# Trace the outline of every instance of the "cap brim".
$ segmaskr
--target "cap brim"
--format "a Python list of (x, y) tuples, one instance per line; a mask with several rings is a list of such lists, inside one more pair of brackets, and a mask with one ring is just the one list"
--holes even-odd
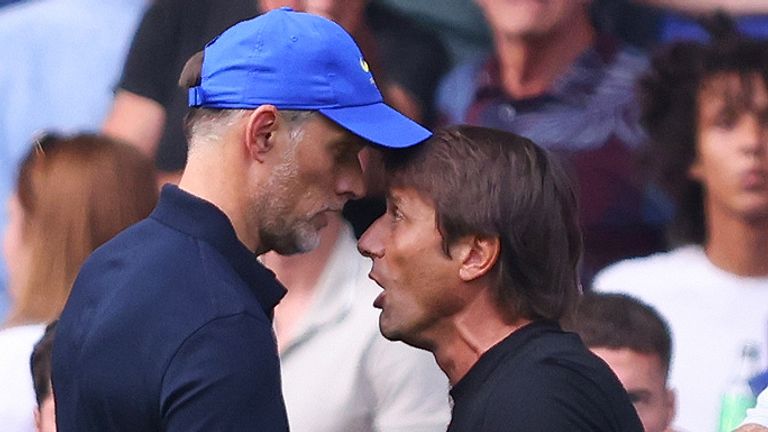
[(390, 148), (405, 148), (419, 143), (430, 137), (432, 133), (427, 129), (390, 107), (383, 102), (369, 105), (352, 107), (318, 109), (321, 113), (342, 127), (359, 136), (378, 145)]

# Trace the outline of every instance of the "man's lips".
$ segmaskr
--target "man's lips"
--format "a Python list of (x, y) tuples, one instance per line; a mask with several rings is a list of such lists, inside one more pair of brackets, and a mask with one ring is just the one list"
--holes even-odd
[(765, 170), (759, 169), (752, 169), (749, 170), (741, 176), (741, 183), (743, 187), (750, 190), (759, 189), (763, 189), (768, 187), (768, 174)]
[(382, 291), (376, 298), (373, 303), (373, 308), (383, 309), (384, 302), (386, 294), (386, 291)]
[[(384, 297), (385, 297), (386, 292), (384, 289), (376, 298), (373, 303), (373, 306), (380, 309), (383, 308)], [(370, 273), (369, 271), (368, 277), (378, 284), (383, 290), (383, 287), (379, 281), (377, 279), (372, 270)]]

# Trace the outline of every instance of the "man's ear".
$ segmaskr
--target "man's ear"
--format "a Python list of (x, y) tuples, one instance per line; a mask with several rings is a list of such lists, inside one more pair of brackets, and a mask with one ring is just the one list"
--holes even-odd
[(500, 252), (500, 241), (498, 237), (472, 235), (464, 237), (457, 242), (455, 246), (451, 248), (451, 253), (456, 259), (460, 260), (459, 272), (459, 276), (463, 281), (468, 282), (479, 278), (487, 274), (495, 265), (499, 258)]
[(250, 113), (247, 120), (245, 134), (245, 142), (246, 148), (251, 158), (258, 161), (263, 162), (266, 155), (274, 145), (274, 136), (279, 122), (278, 109), (272, 105), (261, 105)]

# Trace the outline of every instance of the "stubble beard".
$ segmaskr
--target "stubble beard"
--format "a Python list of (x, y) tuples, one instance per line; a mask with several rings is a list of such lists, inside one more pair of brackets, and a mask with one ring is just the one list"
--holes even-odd
[(251, 197), (251, 208), (248, 213), (251, 220), (251, 224), (257, 227), (262, 245), (268, 250), (272, 250), (282, 255), (290, 255), (308, 252), (317, 247), (320, 242), (319, 232), (309, 221), (297, 218), (293, 211), (293, 204), (303, 198), (293, 196), (300, 192), (297, 185), (298, 168), (293, 154), (288, 154), (283, 163), (275, 168), (267, 183), (260, 192)]

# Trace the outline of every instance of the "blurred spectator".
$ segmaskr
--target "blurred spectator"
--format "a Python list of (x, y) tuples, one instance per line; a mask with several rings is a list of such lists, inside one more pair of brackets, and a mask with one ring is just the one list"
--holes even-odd
[[(0, 94), (4, 95), (0, 109), (0, 203), (4, 203), (11, 192), (18, 164), (27, 147), (33, 133), (42, 129), (69, 132), (98, 129), (108, 109), (128, 44), (147, 0), (35, 0), (0, 9)], [(5, 265), (0, 261), (0, 298), (5, 290)], [(0, 231), (7, 225), (6, 211), (0, 213)], [(0, 321), (5, 314), (0, 306)]]
[(652, 49), (660, 43), (686, 39), (706, 40), (708, 36), (706, 31), (697, 24), (696, 17), (713, 13), (720, 10), (735, 16), (738, 26), (743, 33), (752, 37), (768, 37), (768, 2), (763, 0), (614, 0), (594, 0), (593, 19), (601, 30), (615, 34), (625, 41), (633, 45), (647, 49)]
[(633, 0), (637, 3), (644, 4), (661, 8), (675, 10), (682, 13), (693, 15), (710, 14), (720, 10), (733, 15), (743, 15), (768, 13), (768, 4), (763, 0)]
[(588, 0), (519, 1), (477, 0), (493, 29), (496, 55), (459, 66), (446, 77), (439, 90), (438, 107), (445, 123), (466, 123), (502, 129), (526, 136), (562, 157), (572, 169), (580, 189), (581, 221), (584, 231), (585, 249), (583, 278), (588, 281), (594, 272), (609, 263), (623, 257), (646, 254), (663, 248), (663, 225), (669, 217), (663, 200), (650, 189), (634, 163), (634, 153), (646, 139), (639, 125), (639, 115), (634, 97), (635, 78), (646, 68), (645, 57), (621, 48), (612, 37), (597, 34), (590, 20)]
[(233, 24), (279, 6), (289, 6), (296, 10), (307, 10), (339, 22), (354, 36), (372, 69), (387, 102), (419, 121), (428, 122), (431, 117), (431, 105), (437, 81), (447, 66), (447, 54), (435, 37), (411, 25), (407, 19), (375, 4), (367, 5), (367, 0), (225, 0), (158, 0), (149, 8), (135, 37), (114, 102), (112, 110), (103, 127), (105, 133), (128, 141), (156, 159), (157, 168), (168, 175), (161, 178), (173, 181), (186, 162), (187, 143), (183, 131), (183, 117), (187, 110), (187, 93), (175, 84), (185, 61), (216, 35)]
[[(673, 13), (667, 13), (663, 15), (660, 27), (658, 39), (662, 43), (667, 43), (682, 40), (693, 40), (704, 41), (708, 40), (708, 36), (707, 30), (700, 26), (694, 17), (686, 16)], [(758, 15), (742, 16), (734, 18), (741, 32), (744, 34), (754, 38), (768, 38), (768, 2), (766, 2), (766, 15)]]
[(673, 391), (668, 388), (667, 383), (671, 358), (671, 336), (665, 320), (651, 307), (629, 296), (618, 294), (586, 293), (581, 299), (571, 322), (565, 328), (578, 333), (588, 348), (607, 363), (622, 382), (634, 405), (643, 424), (645, 432), (664, 432), (671, 424), (675, 411), (675, 396)]
[(187, 110), (187, 92), (177, 86), (177, 82), (182, 68), (187, 60), (213, 38), (237, 22), (258, 15), (259, 11), (273, 8), (285, 4), (297, 8), (303, 0), (225, 0), (155, 0), (147, 10), (135, 35), (125, 63), (111, 110), (102, 128), (106, 134), (128, 141), (154, 160), (161, 172), (169, 173), (181, 170), (186, 160), (186, 141), (183, 130), (183, 118)]
[(81, 264), (92, 251), (121, 230), (149, 214), (154, 205), (157, 195), (151, 163), (131, 147), (96, 135), (82, 135), (66, 138), (48, 135), (39, 139), (22, 163), (14, 195), (9, 200), (10, 221), (4, 238), (3, 251), (10, 270), (9, 285), (12, 301), (11, 312), (0, 335), (0, 422), (3, 432), (32, 431), (35, 402), (29, 375), (29, 358), (33, 345), (43, 332), (44, 324), (56, 318), (62, 309)]
[(37, 405), (34, 416), (35, 418), (35, 428), (36, 432), (56, 432), (54, 399), (51, 381), (51, 363), (53, 343), (57, 321), (54, 321), (46, 326), (43, 336), (40, 339), (34, 346), (30, 359), (30, 367)]
[(429, 353), (388, 341), (379, 333), (378, 312), (371, 306), (380, 289), (368, 277), (370, 263), (357, 251), (352, 229), (337, 215), (329, 215), (329, 224), (321, 233), (320, 246), (311, 252), (293, 256), (281, 256), (273, 252), (263, 256), (263, 263), (274, 271), (287, 290), (287, 294), (275, 310), (275, 326), (280, 354), (283, 391), (291, 432), (393, 432), (400, 431), (423, 432), (444, 432), (450, 417), (448, 402), (448, 381)]
[(596, 290), (626, 292), (650, 304), (669, 320), (675, 347), (670, 382), (677, 393), (678, 411), (676, 425), (688, 431), (716, 430), (721, 394), (726, 387), (744, 342), (757, 342), (764, 360), (766, 353), (766, 326), (768, 322), (768, 120), (768, 42), (742, 39), (728, 20), (721, 16), (709, 24), (714, 41), (707, 43), (686, 42), (669, 46), (654, 60), (651, 72), (643, 81), (644, 121), (652, 141), (649, 150), (652, 164), (661, 184), (676, 202), (678, 211), (671, 228), (672, 239), (681, 246), (670, 252), (622, 262), (605, 270), (595, 280)]
[(478, 53), (491, 51), (492, 46), (491, 39), (487, 24), (475, 1), (463, 0), (442, 0), (437, 2), (433, 0), (374, 0), (378, 3), (382, 3), (391, 6), (411, 18), (418, 25), (436, 33), (445, 45), (450, 54), (451, 64), (459, 64), (476, 57)]

